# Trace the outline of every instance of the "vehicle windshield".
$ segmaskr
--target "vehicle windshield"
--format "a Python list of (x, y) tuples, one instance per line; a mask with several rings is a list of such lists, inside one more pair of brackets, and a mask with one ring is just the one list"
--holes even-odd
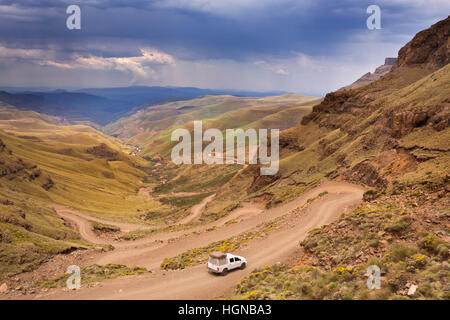
[(226, 258), (221, 258), (221, 259), (209, 257), (209, 262), (214, 265), (218, 265), (217, 266), (226, 264)]

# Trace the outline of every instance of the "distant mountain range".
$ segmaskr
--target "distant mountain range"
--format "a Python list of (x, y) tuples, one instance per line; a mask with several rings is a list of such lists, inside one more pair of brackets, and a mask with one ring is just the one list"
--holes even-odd
[(131, 87), (111, 88), (87, 88), (74, 91), (56, 90), (31, 91), (27, 88), (0, 88), (0, 96), (0, 101), (10, 104), (25, 110), (31, 110), (49, 115), (62, 117), (73, 123), (92, 123), (104, 125), (149, 106), (173, 101), (190, 99), (207, 95), (231, 95), (239, 97), (262, 97), (285, 94), (286, 92), (277, 91), (267, 92), (203, 89), (191, 87), (156, 87), (135, 86)]
[(360, 78), (351, 84), (340, 89), (341, 90), (346, 89), (346, 90), (360, 87), (366, 85), (379, 79), (390, 71), (392, 67), (395, 63), (397, 59), (398, 58), (387, 57), (384, 64), (376, 68), (376, 69), (373, 73), (369, 72), (365, 74)]

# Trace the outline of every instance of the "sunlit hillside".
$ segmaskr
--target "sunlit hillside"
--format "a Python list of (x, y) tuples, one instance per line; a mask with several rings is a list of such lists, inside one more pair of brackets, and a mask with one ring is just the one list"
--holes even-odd
[(243, 98), (231, 96), (210, 96), (184, 101), (179, 101), (157, 106), (152, 106), (137, 112), (131, 116), (120, 120), (105, 127), (105, 132), (117, 136), (128, 143), (143, 147), (142, 155), (152, 155), (159, 153), (167, 156), (172, 145), (170, 138), (171, 133), (174, 129), (185, 126), (189, 128), (194, 120), (203, 120), (205, 128), (217, 128), (223, 130), (227, 128), (273, 128), (284, 129), (297, 125), (302, 116), (309, 112), (314, 104), (321, 100), (317, 98), (292, 94), (279, 96), (260, 98)]
[(6, 110), (2, 109), (2, 119), (0, 123), (1, 156), (2, 168), (0, 179), (0, 195), (2, 211), (0, 218), (0, 238), (2, 239), (0, 252), (2, 275), (30, 268), (37, 265), (52, 254), (69, 250), (70, 248), (89, 245), (80, 241), (77, 233), (67, 227), (62, 219), (56, 215), (53, 209), (54, 204), (66, 205), (96, 216), (119, 221), (141, 221), (140, 216), (146, 212), (163, 211), (168, 208), (138, 193), (139, 188), (145, 186), (144, 181), (149, 164), (138, 157), (129, 156), (129, 152), (133, 150), (125, 146), (116, 139), (105, 135), (88, 126), (67, 126), (50, 123), (42, 120), (54, 120), (54, 118), (26, 112), (12, 112), (7, 118), (6, 111), (14, 111), (11, 106)]

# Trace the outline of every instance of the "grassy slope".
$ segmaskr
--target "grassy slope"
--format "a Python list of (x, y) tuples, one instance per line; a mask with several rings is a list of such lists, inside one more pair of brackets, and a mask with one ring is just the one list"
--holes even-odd
[[(230, 128), (234, 129), (241, 128), (246, 130), (250, 128), (275, 129), (284, 129), (297, 125), (301, 118), (311, 110), (312, 105), (307, 104), (303, 106), (287, 107), (279, 106), (254, 109), (253, 107), (243, 108), (239, 110), (228, 112), (216, 118), (208, 119), (203, 118), (203, 130), (210, 128), (216, 128), (223, 131)], [(170, 153), (173, 146), (177, 143), (171, 141), (171, 135), (174, 130), (178, 128), (183, 128), (188, 129), (191, 133), (193, 130), (193, 122), (189, 122), (182, 126), (174, 126), (167, 129), (156, 134), (148, 144), (144, 147), (143, 154), (148, 155), (160, 154), (166, 157), (170, 157)]]
[[(304, 250), (292, 265), (288, 266), (279, 264), (253, 271), (250, 275), (238, 283), (235, 298), (240, 299), (426, 299), (450, 299), (448, 280), (450, 273), (448, 261), (450, 245), (443, 235), (450, 231), (442, 229), (449, 214), (448, 208), (450, 199), (442, 190), (434, 192), (422, 187), (406, 190), (398, 195), (378, 195), (377, 200), (370, 200), (332, 224), (312, 230), (307, 237), (300, 245)], [(367, 286), (366, 269), (372, 265), (377, 265), (381, 270), (381, 289), (369, 290)], [(414, 293), (407, 294), (412, 285), (418, 286)]]
[[(450, 270), (448, 262), (450, 245), (448, 224), (449, 212), (449, 200), (447, 183), (449, 168), (450, 135), (448, 126), (437, 131), (431, 124), (417, 126), (394, 142), (395, 152), (386, 147), (387, 138), (376, 124), (385, 122), (384, 115), (399, 112), (418, 111), (424, 108), (434, 110), (435, 119), (448, 119), (448, 109), (439, 107), (448, 103), (447, 89), (450, 82), (450, 65), (443, 68), (397, 91), (379, 99), (358, 121), (350, 116), (348, 120), (360, 125), (357, 129), (360, 136), (351, 137), (340, 129), (331, 128), (319, 136), (319, 141), (307, 142), (305, 150), (285, 158), (282, 164), (282, 175), (293, 181), (305, 183), (339, 171), (338, 165), (345, 163), (351, 168), (366, 160), (373, 165), (387, 184), (375, 186), (386, 191), (367, 202), (330, 225), (312, 231), (302, 243), (303, 252), (292, 265), (275, 265), (254, 271), (237, 285), (235, 299), (450, 299), (449, 282)], [(381, 268), (381, 289), (369, 290), (366, 285), (367, 279), (366, 270), (372, 264)], [(278, 186), (271, 186), (265, 191), (277, 193)], [(300, 129), (310, 130), (315, 124), (309, 123)], [(326, 148), (331, 146), (333, 152), (327, 156)], [(416, 290), (408, 293), (411, 286), (417, 286)], [(293, 193), (289, 185), (288, 194)], [(342, 120), (349, 115), (342, 115)]]
[[(291, 200), (326, 177), (344, 176), (350, 180), (358, 181), (375, 186), (380, 183), (389, 188), (400, 185), (412, 185), (425, 180), (442, 183), (448, 168), (448, 142), (449, 128), (437, 131), (429, 126), (417, 126), (408, 133), (398, 139), (392, 136), (390, 120), (393, 113), (415, 111), (422, 108), (432, 109), (438, 117), (445, 117), (445, 111), (440, 107), (447, 99), (445, 87), (449, 83), (450, 67), (446, 67), (434, 72), (416, 65), (391, 73), (382, 79), (367, 86), (352, 90), (359, 100), (361, 95), (365, 102), (356, 101), (351, 111), (323, 112), (316, 119), (283, 131), (280, 136), (281, 156), (279, 175), (272, 179), (259, 177), (259, 170), (253, 166), (240, 171), (237, 165), (233, 172), (240, 173), (216, 185), (217, 198), (207, 206), (203, 219), (215, 219), (225, 214), (240, 202), (250, 198), (261, 196), (269, 200), (269, 207)], [(200, 185), (204, 178), (198, 174), (198, 167), (188, 168), (180, 167), (172, 169), (176, 178), (165, 186), (163, 190), (169, 190), (172, 185), (179, 191), (188, 191), (196, 184)], [(250, 108), (227, 113), (218, 118), (205, 121), (208, 126), (219, 126), (233, 123), (233, 116), (245, 113)], [(255, 121), (249, 120), (247, 127), (256, 127), (267, 118), (276, 117), (285, 112), (282, 122), (289, 116), (294, 119), (291, 113), (285, 109)], [(221, 171), (230, 172), (226, 165), (212, 169), (215, 173), (209, 176), (214, 186), (214, 180)], [(170, 129), (160, 138), (169, 147)], [(373, 178), (369, 171), (373, 166), (375, 174)], [(301, 122), (302, 114), (293, 122)], [(309, 117), (318, 114), (313, 112)], [(202, 168), (206, 173), (209, 169)], [(160, 140), (159, 146), (164, 145)]]
[(64, 122), (62, 118), (38, 113), (33, 111), (23, 110), (18, 109), (4, 102), (0, 101), (0, 120), (12, 120), (20, 118), (31, 118), (43, 120), (43, 121), (56, 124), (61, 124)]
[[(376, 162), (385, 151), (392, 151), (385, 147), (385, 143), (393, 142), (389, 130), (387, 121), (392, 112), (405, 112), (430, 107), (445, 103), (447, 97), (445, 88), (450, 80), (450, 65), (442, 69), (396, 91), (376, 99), (365, 108), (357, 111), (352, 114), (344, 113), (331, 116), (326, 115), (318, 125), (326, 125), (331, 122), (340, 124), (338, 128), (330, 126), (327, 134), (323, 135), (322, 140), (318, 139), (309, 145), (305, 152), (314, 150), (316, 157), (320, 158), (324, 168), (328, 167), (326, 163), (331, 163), (330, 168), (334, 168), (344, 162), (352, 167), (366, 159)], [(441, 131), (437, 131), (427, 126), (418, 126), (398, 141), (400, 147), (405, 141), (414, 140), (420, 145), (412, 147), (412, 149), (423, 147), (432, 140), (442, 143), (440, 157), (446, 157), (448, 149), (448, 140), (441, 137), (448, 136), (448, 127)], [(297, 130), (300, 142), (303, 135), (301, 131), (305, 128), (301, 125)], [(386, 172), (390, 179), (398, 179), (403, 182), (402, 178)], [(443, 179), (442, 175), (437, 172), (436, 179)], [(305, 126), (317, 126), (317, 123), (310, 123)], [(287, 168), (286, 174), (292, 173), (292, 169)], [(291, 157), (299, 158), (302, 152)], [(425, 134), (431, 130), (434, 134)], [(390, 86), (390, 83), (385, 83), (384, 86)], [(426, 165), (427, 161), (422, 164)]]
[[(170, 140), (171, 132), (180, 126), (192, 130), (192, 119), (203, 119), (203, 128), (218, 128), (223, 130), (227, 128), (276, 128), (285, 129), (297, 125), (303, 116), (311, 110), (312, 105), (320, 101), (320, 99), (295, 95), (285, 95), (277, 97), (253, 98), (239, 98), (227, 96), (206, 97), (163, 105), (164, 110), (193, 106), (169, 121), (180, 123), (157, 132), (146, 132), (137, 135), (128, 142), (140, 140), (143, 145), (147, 144), (142, 153), (147, 155), (158, 153), (168, 157), (173, 144)], [(253, 176), (248, 174), (240, 175), (235, 183), (233, 178), (243, 167), (239, 165), (189, 166), (176, 166), (168, 163), (158, 168), (154, 175), (156, 179), (163, 177), (169, 181), (156, 187), (156, 193), (185, 192), (215, 192), (219, 189), (224, 188), (229, 189), (226, 195), (224, 191), (207, 206), (207, 213), (202, 219), (212, 220), (224, 215), (238, 205), (242, 189), (251, 183)], [(125, 128), (139, 127), (148, 130), (155, 130), (155, 123), (160, 124), (156, 111), (151, 107), (112, 125), (108, 129), (121, 125)]]
[(317, 103), (319, 99), (312, 97), (296, 95), (284, 95), (278, 97), (256, 98), (241, 98), (230, 96), (208, 96), (191, 100), (174, 102), (158, 106), (153, 106), (141, 111), (127, 118), (122, 119), (105, 127), (105, 132), (118, 135), (121, 139), (133, 144), (144, 147), (144, 154), (151, 154), (160, 153), (166, 155), (170, 146), (170, 135), (173, 130), (179, 127), (185, 126), (189, 127), (192, 120), (207, 120), (205, 126), (223, 129), (228, 128), (251, 127), (255, 128), (264, 127), (285, 129), (296, 124), (293, 120), (292, 115), (299, 115), (306, 114), (313, 104)]
[[(235, 298), (256, 299), (450, 299), (448, 278), (450, 274), (448, 261), (450, 244), (448, 224), (449, 212), (448, 180), (450, 148), (448, 85), (450, 81), (450, 64), (440, 68), (430, 68), (430, 63), (420, 65), (403, 63), (380, 80), (361, 88), (329, 94), (309, 115), (303, 118), (302, 124), (283, 133), (281, 139), (291, 145), (280, 165), (280, 179), (259, 191), (276, 199), (282, 189), (287, 197), (294, 192), (296, 187), (310, 184), (324, 177), (338, 177), (370, 185), (379, 190), (365, 194), (367, 202), (330, 225), (312, 231), (301, 244), (303, 252), (291, 266), (277, 265), (254, 271), (237, 285)], [(381, 289), (371, 291), (366, 286), (366, 267), (375, 264), (381, 268)], [(432, 57), (432, 55), (414, 55), (414, 50), (426, 50), (437, 46), (418, 45), (422, 36), (439, 34), (427, 31), (415, 40), (414, 49), (401, 51), (415, 57)]]
[(0, 278), (10, 274), (30, 269), (36, 266), (52, 254), (64, 252), (73, 248), (86, 246), (79, 239), (77, 233), (66, 227), (61, 219), (42, 201), (33, 195), (43, 193), (43, 186), (48, 176), (43, 175), (41, 171), (37, 166), (23, 161), (4, 146), (2, 138), (0, 144), (0, 161), (1, 165), (0, 187)]
[[(48, 201), (66, 205), (100, 216), (105, 216), (118, 220), (136, 220), (138, 215), (137, 209), (152, 210), (156, 209), (156, 204), (140, 196), (136, 196), (139, 187), (143, 186), (142, 180), (146, 174), (138, 168), (147, 165), (145, 161), (137, 157), (131, 157), (127, 155), (128, 150), (116, 139), (106, 136), (89, 127), (81, 126), (64, 126), (54, 125), (35, 119), (24, 118), (16, 120), (0, 121), (0, 137), (14, 154), (20, 157), (25, 161), (38, 165), (40, 169), (51, 177), (57, 186), (49, 191), (33, 194)], [(105, 143), (111, 151), (118, 154), (112, 157), (97, 155), (87, 152), (87, 149)]]
[(142, 181), (148, 175), (142, 170), (150, 170), (149, 164), (141, 158), (128, 156), (129, 149), (116, 139), (106, 136), (92, 128), (84, 126), (63, 126), (41, 121), (41, 115), (17, 113), (14, 119), (0, 120), (0, 139), (4, 145), (1, 155), (0, 198), (2, 211), (0, 215), (0, 272), (1, 276), (33, 268), (53, 254), (67, 251), (75, 247), (90, 246), (79, 240), (78, 234), (65, 225), (63, 220), (58, 217), (52, 208), (55, 203), (69, 206), (94, 215), (114, 220), (138, 222), (142, 213), (159, 211), (164, 212), (169, 210), (168, 206), (162, 205), (137, 194), (138, 189), (145, 185)]

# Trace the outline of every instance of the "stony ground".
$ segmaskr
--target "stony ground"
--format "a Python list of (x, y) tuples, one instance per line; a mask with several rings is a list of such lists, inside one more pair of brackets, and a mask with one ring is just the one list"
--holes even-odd
[[(276, 265), (255, 271), (238, 284), (235, 298), (249, 299), (430, 299), (450, 299), (450, 266), (448, 262), (450, 243), (450, 199), (444, 186), (436, 190), (428, 190), (421, 185), (407, 190), (388, 195), (377, 193), (367, 194), (365, 203), (331, 224), (312, 230), (306, 239), (300, 243), (301, 250), (295, 262), (289, 265)], [(369, 290), (366, 285), (368, 277), (366, 271), (369, 265), (378, 265), (381, 270), (381, 289)]]

